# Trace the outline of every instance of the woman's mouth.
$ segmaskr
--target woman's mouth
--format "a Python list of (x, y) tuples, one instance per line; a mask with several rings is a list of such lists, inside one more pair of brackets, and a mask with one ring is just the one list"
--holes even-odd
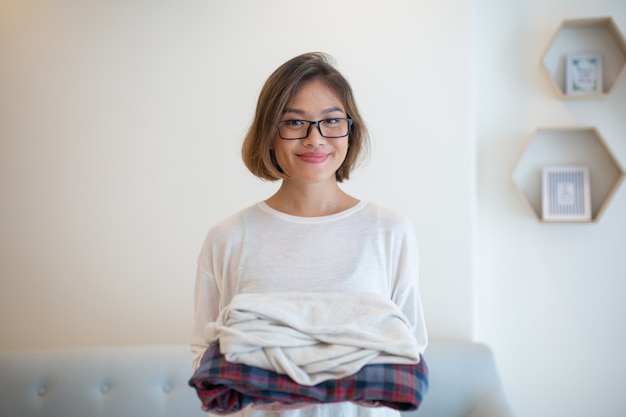
[(325, 162), (328, 158), (329, 154), (321, 152), (307, 152), (305, 153), (296, 155), (303, 161), (309, 163), (317, 164)]

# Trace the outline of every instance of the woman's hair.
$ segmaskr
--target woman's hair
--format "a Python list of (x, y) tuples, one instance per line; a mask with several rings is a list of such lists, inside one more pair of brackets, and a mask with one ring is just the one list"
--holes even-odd
[(260, 93), (254, 119), (245, 137), (242, 148), (242, 158), (248, 169), (259, 178), (272, 181), (287, 178), (278, 165), (272, 151), (273, 143), (277, 133), (277, 127), (286, 106), (293, 98), (304, 84), (314, 80), (319, 80), (338, 96), (345, 108), (348, 117), (354, 121), (348, 139), (348, 150), (345, 160), (336, 173), (336, 179), (339, 183), (349, 178), (351, 172), (364, 158), (368, 151), (369, 141), (368, 133), (357, 107), (350, 84), (334, 66), (331, 57), (321, 52), (314, 52), (300, 55), (287, 61), (273, 72), (265, 83)]

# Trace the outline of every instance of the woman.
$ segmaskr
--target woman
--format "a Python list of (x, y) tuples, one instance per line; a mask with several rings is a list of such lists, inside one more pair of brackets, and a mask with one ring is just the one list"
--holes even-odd
[[(199, 258), (195, 295), (195, 321), (192, 339), (193, 367), (197, 368), (208, 345), (216, 340), (216, 322), (235, 297), (247, 294), (297, 294), (305, 292), (320, 297), (364, 293), (383, 297), (397, 307), (412, 337), (418, 354), (422, 354), (428, 342), (417, 284), (418, 272), (418, 253), (413, 229), (406, 217), (372, 203), (362, 201), (344, 192), (338, 185), (348, 178), (368, 148), (367, 130), (357, 108), (350, 85), (334, 67), (326, 54), (307, 53), (287, 61), (268, 78), (260, 94), (254, 120), (243, 143), (242, 157), (249, 170), (262, 179), (282, 182), (278, 191), (267, 199), (243, 210), (213, 226), (207, 236)], [(260, 407), (248, 407), (234, 415), (241, 416), (341, 417), (398, 416), (400, 412), (387, 407), (366, 407), (348, 401), (305, 407), (287, 411), (269, 411)], [(309, 316), (303, 312), (300, 321), (307, 321)]]

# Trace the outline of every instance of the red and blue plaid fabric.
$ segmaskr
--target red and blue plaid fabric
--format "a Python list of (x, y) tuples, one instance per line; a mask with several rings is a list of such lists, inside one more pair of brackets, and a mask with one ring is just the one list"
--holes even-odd
[(346, 401), (372, 403), (404, 411), (414, 410), (419, 407), (428, 388), (428, 367), (423, 359), (417, 364), (406, 365), (394, 364), (371, 364), (364, 367), (354, 375), (336, 380), (330, 380), (311, 386), (298, 384), (289, 377), (265, 369), (227, 362), (220, 352), (218, 344), (212, 344), (207, 349), (198, 368), (189, 381), (189, 385), (195, 389), (202, 403), (202, 409), (217, 414), (230, 414), (241, 410), (251, 404), (264, 405), (279, 403), (287, 405), (300, 404), (309, 404)]

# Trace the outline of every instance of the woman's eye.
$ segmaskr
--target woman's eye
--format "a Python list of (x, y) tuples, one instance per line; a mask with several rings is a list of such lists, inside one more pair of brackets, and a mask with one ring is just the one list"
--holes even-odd
[(339, 122), (339, 119), (335, 118), (328, 118), (330, 119), (325, 119), (324, 122), (326, 124), (335, 124)]
[(304, 124), (303, 120), (297, 120), (293, 119), (295, 120), (286, 120), (284, 123), (287, 125), (295, 127), (300, 126), (301, 126)]

